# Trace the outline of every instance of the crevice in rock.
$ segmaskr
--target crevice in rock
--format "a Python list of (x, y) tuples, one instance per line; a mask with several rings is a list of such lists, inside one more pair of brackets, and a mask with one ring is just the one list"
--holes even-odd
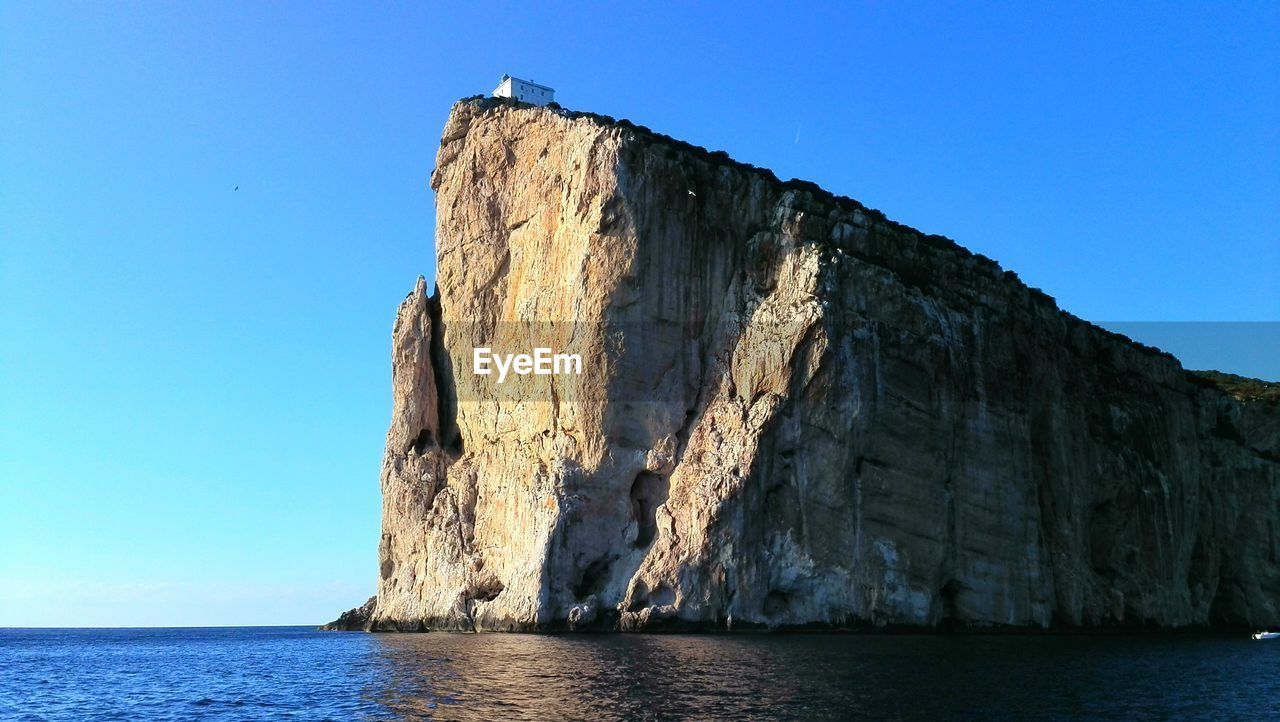
[(625, 218), (623, 201), (620, 195), (614, 193), (606, 202), (602, 210), (599, 225), (596, 232), (602, 235), (606, 235), (617, 228), (620, 222)]
[(510, 249), (504, 250), (501, 259), (488, 279), (480, 285), (480, 288), (489, 291), (492, 297), (497, 298), (497, 294), (495, 287), (501, 279), (508, 275), (510, 267)]
[(638, 529), (634, 545), (638, 548), (648, 547), (653, 541), (657, 534), (656, 509), (667, 500), (669, 493), (669, 480), (665, 477), (649, 472), (641, 472), (635, 479), (630, 490), (630, 497), (633, 520), (637, 523)]
[(855, 475), (862, 475), (868, 467), (876, 469), (886, 469), (890, 468), (890, 464), (882, 460), (860, 455), (854, 460), (854, 471)]
[(1229, 553), (1221, 552), (1218, 558), (1216, 585), (1213, 590), (1208, 612), (1208, 623), (1213, 626), (1229, 627), (1246, 622), (1242, 617), (1239, 601), (1247, 597), (1238, 581), (1233, 558)]
[(429, 356), (432, 367), (437, 401), (438, 427), (440, 435), (439, 444), (445, 451), (456, 458), (463, 453), (463, 444), (456, 420), (457, 408), (456, 390), (451, 360), (445, 347), (444, 339), (445, 329), (442, 319), (442, 302), (438, 286), (426, 304), (431, 323), (431, 334)]

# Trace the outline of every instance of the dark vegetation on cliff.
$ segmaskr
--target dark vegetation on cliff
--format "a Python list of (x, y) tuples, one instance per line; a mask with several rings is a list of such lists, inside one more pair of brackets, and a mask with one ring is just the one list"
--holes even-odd
[(1200, 371), (1188, 371), (1188, 379), (1193, 383), (1222, 391), (1240, 401), (1261, 401), (1280, 405), (1280, 383), (1270, 382), (1212, 370), (1202, 370)]

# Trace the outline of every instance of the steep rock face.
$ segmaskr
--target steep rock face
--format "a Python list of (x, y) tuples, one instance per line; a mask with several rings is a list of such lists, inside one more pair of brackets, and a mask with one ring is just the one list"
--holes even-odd
[[(383, 533), (374, 629), (530, 629), (935, 624), (1048, 626), (1280, 624), (1280, 408), (1265, 401), (1242, 403), (1184, 372), (1176, 360), (1084, 323), (981, 256), (899, 225), (855, 203), (609, 119), (487, 100), (459, 102), (447, 122), (432, 181), (437, 197), (438, 292), (430, 298), (422, 280), (399, 309), (393, 336), (394, 411), (383, 468)], [(472, 373), (474, 348), (527, 352), (537, 346), (581, 354), (581, 375), (478, 376)]]

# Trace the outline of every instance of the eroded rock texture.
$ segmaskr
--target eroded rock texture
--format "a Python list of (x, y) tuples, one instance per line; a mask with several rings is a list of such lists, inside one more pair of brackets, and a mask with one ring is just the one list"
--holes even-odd
[[(1280, 408), (1267, 402), (1240, 402), (1184, 372), (1176, 360), (1080, 321), (987, 259), (887, 220), (858, 204), (609, 119), (485, 100), (457, 103), (447, 124), (432, 180), (437, 206), (438, 293), (430, 297), (422, 281), (401, 306), (394, 329), (394, 414), (384, 461), (380, 582), (371, 627), (386, 630), (911, 625), (1280, 625)], [(583, 375), (510, 377), (504, 384), (472, 374), (472, 348), (537, 346), (581, 353)]]

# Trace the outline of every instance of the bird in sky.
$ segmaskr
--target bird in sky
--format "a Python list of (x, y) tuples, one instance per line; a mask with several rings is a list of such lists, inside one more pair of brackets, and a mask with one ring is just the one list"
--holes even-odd
[(240, 186), (236, 186), (234, 190), (237, 191), (238, 191), (239, 187)]

